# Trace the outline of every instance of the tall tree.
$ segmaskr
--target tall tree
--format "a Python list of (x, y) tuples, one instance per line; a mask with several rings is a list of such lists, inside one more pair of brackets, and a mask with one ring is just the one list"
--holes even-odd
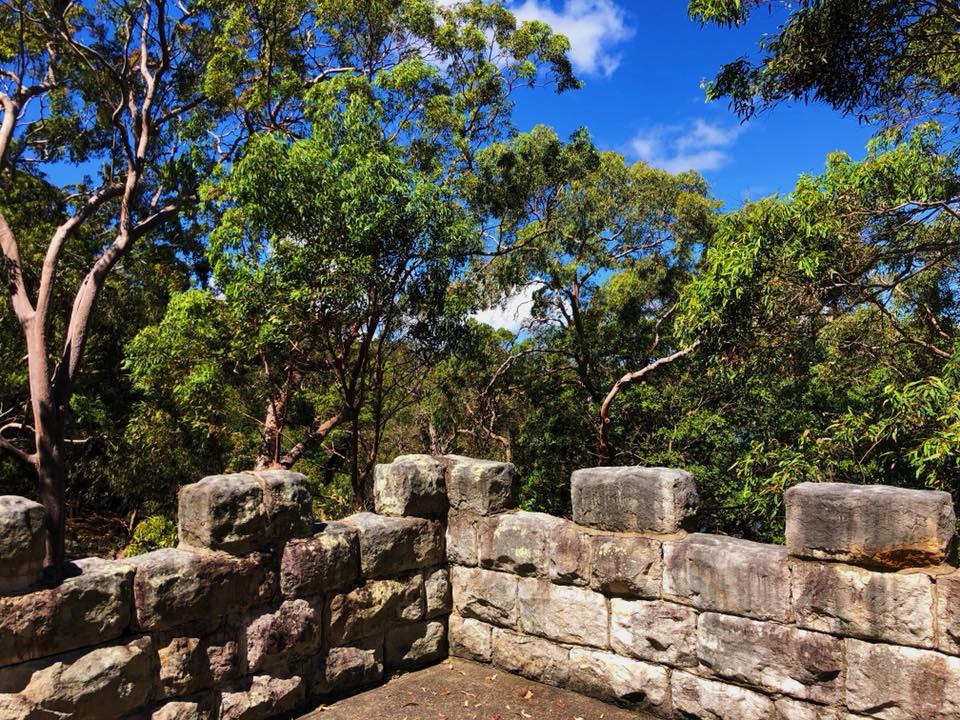
[[(82, 365), (95, 305), (110, 273), (138, 240), (177, 218), (194, 197), (194, 174), (185, 158), (191, 120), (201, 101), (194, 81), (202, 67), (202, 27), (193, 12), (160, 0), (144, 0), (95, 8), (60, 2), (11, 2), (0, 7), (0, 45), (2, 52), (0, 103), (0, 171), (5, 194), (23, 167), (37, 169), (65, 160), (99, 165), (96, 181), (83, 178), (66, 199), (38, 269), (24, 266), (17, 229), (0, 213), (0, 245), (4, 258), (4, 283), (15, 316), (21, 327), (27, 362), (33, 443), (27, 448), (0, 436), (0, 447), (35, 469), (47, 518), (46, 564), (57, 574), (64, 558), (65, 434), (70, 401)], [(54, 317), (54, 297), (63, 255), (79, 233), (95, 220), (109, 237), (96, 249), (66, 317)]]

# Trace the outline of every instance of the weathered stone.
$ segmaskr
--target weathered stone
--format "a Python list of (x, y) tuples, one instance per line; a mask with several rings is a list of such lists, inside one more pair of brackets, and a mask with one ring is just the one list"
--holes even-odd
[(906, 489), (887, 486), (866, 486), (837, 483), (803, 483), (789, 489), (785, 494), (787, 549), (794, 556), (847, 562), (860, 565), (898, 569), (934, 565), (943, 561), (952, 549), (955, 540), (956, 522), (951, 496), (945, 492)]
[(268, 676), (254, 676), (248, 689), (235, 692), (225, 692), (222, 696), (220, 715), (220, 720), (265, 720), (291, 712), (301, 707), (305, 697), (305, 688), (301, 677), (295, 676), (288, 679), (281, 679)]
[(391, 464), (376, 464), (374, 471), (374, 499), (376, 511), (380, 515), (430, 517), (443, 514), (447, 509), (448, 505), (443, 465), (430, 455), (400, 455)]
[(269, 599), (275, 592), (276, 578), (263, 556), (255, 555), (239, 558), (222, 553), (195, 553), (180, 549), (167, 548), (131, 558), (129, 562), (137, 569), (134, 577), (135, 625), (140, 630), (155, 630), (169, 628), (199, 619), (210, 620), (242, 610)]
[(422, 580), (417, 576), (409, 581), (381, 580), (369, 581), (364, 585), (349, 592), (335, 595), (329, 601), (329, 644), (336, 646), (348, 644), (355, 640), (375, 635), (382, 635), (390, 621), (400, 619), (414, 620), (422, 618)]
[(444, 567), (425, 574), (424, 579), (424, 587), (426, 618), (430, 619), (450, 612), (452, 604), (451, 586), (449, 576), (449, 571)]
[(955, 571), (949, 575), (940, 576), (936, 578), (936, 606), (938, 633), (937, 638), (937, 648), (944, 652), (960, 656), (960, 613), (956, 612), (960, 605), (960, 572)]
[(482, 518), (478, 523), (479, 543), (479, 559), (481, 567), (523, 575), (547, 575), (547, 559), (546, 552), (547, 538), (555, 527), (564, 523), (561, 519), (541, 513), (519, 511)]
[(960, 717), (960, 659), (931, 651), (880, 644), (874, 644), (848, 639), (846, 643), (847, 664), (846, 703), (851, 711), (883, 720), (945, 720)]
[(162, 692), (165, 697), (185, 696), (203, 689), (210, 684), (207, 656), (198, 638), (186, 637), (175, 637), (165, 646), (158, 649), (160, 667), (159, 674)]
[(614, 598), (611, 602), (611, 648), (619, 654), (667, 665), (682, 667), (695, 667), (697, 663), (697, 613), (692, 608), (661, 601), (631, 601)]
[(290, 662), (305, 658), (319, 651), (322, 635), (321, 613), (309, 603), (302, 599), (284, 601), (275, 612), (265, 614), (257, 618), (248, 626), (246, 634), (247, 659), (250, 672), (256, 673), (279, 661)]
[(681, 469), (634, 467), (598, 467), (573, 471), (571, 480), (573, 519), (578, 524), (610, 531), (674, 533), (687, 526), (697, 512), (699, 501), (693, 476)]
[(306, 476), (283, 470), (273, 470), (260, 472), (209, 476), (196, 483), (182, 487), (179, 493), (179, 541), (184, 546), (243, 554), (268, 547), (276, 541), (309, 534), (311, 512), (309, 491)]
[(673, 672), (671, 680), (672, 699), (674, 711), (679, 713), (679, 717), (694, 718), (701, 720), (770, 720), (773, 704), (771, 700), (763, 695), (737, 686), (706, 679), (682, 672)]
[(95, 559), (90, 559), (71, 564), (68, 569), (69, 577), (58, 586), (24, 595), (0, 597), (0, 666), (55, 654), (112, 640), (120, 636), (129, 625), (134, 566), (126, 563)]
[(312, 507), (312, 494), (310, 490), (308, 478), (302, 474), (283, 469), (271, 469), (251, 472), (263, 488), (265, 509), (269, 534), (274, 538), (282, 541), (292, 538), (312, 535), (313, 518)]
[(661, 545), (658, 541), (645, 537), (625, 535), (599, 535), (591, 538), (591, 577), (590, 586), (594, 589), (610, 595), (646, 598), (658, 598), (660, 594), (662, 568), (661, 559)]
[(212, 720), (213, 716), (210, 702), (188, 701), (171, 701), (153, 711), (149, 716), (150, 720)]
[(353, 646), (331, 648), (324, 662), (324, 692), (342, 694), (377, 682), (383, 678), (384, 667), (382, 643), (379, 638), (375, 641)]
[(240, 656), (238, 643), (232, 640), (221, 643), (209, 645), (206, 650), (209, 670), (213, 686), (217, 686), (238, 676), (240, 672)]
[(455, 455), (448, 455), (444, 457), (448, 465), (448, 490), (450, 506), (455, 509), (475, 513), (479, 515), (488, 515), (512, 509), (516, 506), (516, 471), (513, 464), (486, 460), (481, 460)]
[(472, 567), (478, 565), (477, 515), (455, 512), (451, 511), (448, 515), (448, 520), (446, 530), (446, 553), (449, 563)]
[(363, 511), (347, 518), (342, 522), (358, 530), (359, 536), (361, 571), (364, 577), (371, 578), (394, 575), (409, 570), (442, 564), (444, 554), (443, 543), (443, 528), (441, 523), (420, 518), (398, 518), (386, 517)]
[(449, 652), (453, 656), (473, 660), (479, 662), (491, 662), (491, 647), (493, 626), (473, 619), (466, 619), (454, 614), (449, 616), (448, 631)]
[(26, 498), (10, 495), (0, 495), (0, 593), (13, 592), (24, 589), (36, 582), (42, 577), (45, 539), (44, 522), (45, 516), (43, 506)]
[(523, 631), (557, 641), (603, 648), (608, 647), (608, 609), (604, 596), (584, 588), (554, 585), (548, 581), (529, 578), (520, 578), (518, 590), (518, 600), (520, 611), (520, 623)]
[(563, 687), (567, 685), (570, 678), (569, 649), (540, 638), (495, 628), (492, 635), (492, 662), (496, 667), (546, 684)]
[(903, 574), (879, 573), (848, 566), (798, 561), (793, 568), (793, 595), (797, 626), (834, 634), (931, 648), (934, 644), (933, 587), (930, 577), (922, 574)]
[(698, 628), (698, 655), (702, 664), (718, 676), (801, 699), (829, 704), (840, 699), (843, 686), (841, 648), (840, 640), (829, 636), (772, 623), (705, 612), (700, 618)]
[(548, 560), (548, 576), (554, 583), (587, 586), (590, 582), (590, 568), (591, 536), (581, 527), (569, 522), (552, 525), (547, 540), (546, 553)]
[(450, 568), (453, 597), (453, 603), (455, 611), (465, 618), (472, 618), (495, 625), (510, 627), (517, 627), (517, 598), (518, 578), (512, 575), (475, 568), (465, 568), (454, 566)]
[(284, 596), (290, 598), (315, 596), (343, 588), (356, 582), (360, 574), (360, 561), (359, 539), (356, 529), (337, 522), (325, 523), (320, 532), (309, 538), (293, 540), (285, 545), (280, 566), (280, 587)]
[(86, 720), (111, 720), (141, 707), (149, 700), (158, 670), (157, 656), (149, 637), (142, 637), (126, 644), (103, 647), (57, 660), (34, 672), (21, 694), (28, 702), (49, 714), (36, 717), (56, 717), (60, 714)]
[(853, 716), (849, 715), (841, 710), (802, 702), (788, 698), (782, 698), (775, 701), (775, 711), (774, 720), (853, 720)]
[(426, 665), (447, 656), (447, 635), (445, 622), (435, 620), (421, 623), (396, 625), (388, 631), (385, 641), (385, 658), (387, 668), (391, 670), (409, 670)]
[(701, 534), (694, 534), (681, 541), (664, 543), (664, 565), (663, 588), (664, 597), (673, 598), (689, 603), (698, 608), (785, 622), (790, 618), (790, 571), (787, 552), (782, 546), (768, 545), (734, 538)]
[(669, 680), (667, 672), (664, 668), (619, 656), (612, 653), (595, 651), (575, 647), (570, 650), (570, 689), (588, 695), (609, 701), (635, 706), (660, 714), (668, 710)]

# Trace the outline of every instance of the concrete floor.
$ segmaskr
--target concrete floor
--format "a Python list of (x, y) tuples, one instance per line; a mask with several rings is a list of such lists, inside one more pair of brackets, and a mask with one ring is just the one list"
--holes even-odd
[(649, 716), (618, 708), (573, 692), (544, 685), (502, 672), (491, 666), (451, 658), (429, 668), (395, 678), (381, 686), (314, 711), (299, 720), (629, 720), (654, 720)]

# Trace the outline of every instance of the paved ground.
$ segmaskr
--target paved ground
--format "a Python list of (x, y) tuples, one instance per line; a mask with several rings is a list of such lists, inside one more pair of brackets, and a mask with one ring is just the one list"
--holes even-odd
[(382, 686), (312, 712), (299, 720), (629, 720), (654, 720), (647, 716), (639, 715), (566, 690), (561, 690), (505, 673), (489, 666), (452, 658), (427, 669), (398, 677)]

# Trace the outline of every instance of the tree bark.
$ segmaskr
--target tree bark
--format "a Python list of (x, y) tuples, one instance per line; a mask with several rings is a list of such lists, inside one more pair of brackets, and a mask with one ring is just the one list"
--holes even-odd
[(701, 341), (697, 340), (687, 347), (668, 356), (659, 359), (638, 370), (626, 374), (619, 379), (610, 390), (604, 400), (600, 412), (599, 435), (599, 444), (602, 457), (606, 460), (612, 459), (613, 449), (609, 440), (608, 427), (610, 423), (609, 412), (613, 402), (624, 386), (642, 379), (647, 375), (660, 367), (674, 362), (692, 353), (699, 345)]

